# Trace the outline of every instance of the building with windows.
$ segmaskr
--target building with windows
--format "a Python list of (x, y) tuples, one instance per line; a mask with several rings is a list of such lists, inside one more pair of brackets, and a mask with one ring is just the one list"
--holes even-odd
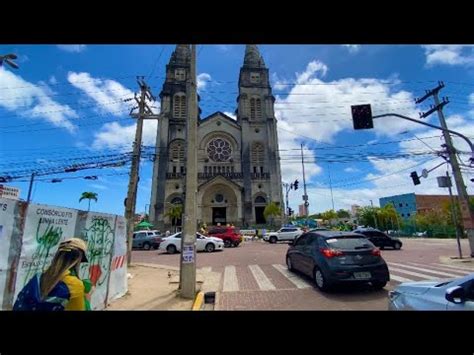
[[(420, 195), (412, 193), (379, 198), (380, 207), (383, 207), (388, 204), (393, 204), (399, 215), (404, 219), (408, 219), (416, 213), (424, 212), (443, 208), (443, 205), (450, 202), (450, 195)], [(457, 195), (453, 197), (457, 199)]]
[[(265, 223), (264, 210), (268, 203), (273, 202), (283, 208), (279, 150), (278, 146), (277, 123), (274, 112), (274, 98), (269, 80), (269, 72), (256, 45), (247, 45), (238, 83), (239, 94), (237, 99), (236, 120), (220, 112), (216, 112), (207, 117), (198, 119), (198, 146), (194, 147), (198, 152), (198, 223), (205, 223), (211, 225), (232, 223), (237, 226), (246, 226)], [(163, 229), (171, 225), (172, 221), (168, 212), (175, 206), (184, 203), (184, 194), (186, 155), (186, 120), (187, 114), (186, 83), (190, 70), (190, 45), (178, 45), (172, 55), (166, 70), (166, 78), (160, 95), (162, 116), (159, 121), (156, 145), (156, 157), (154, 162), (150, 211), (150, 221), (158, 228)]]

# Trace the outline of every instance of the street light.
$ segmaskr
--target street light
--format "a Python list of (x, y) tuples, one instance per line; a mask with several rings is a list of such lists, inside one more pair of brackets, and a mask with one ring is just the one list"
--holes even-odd
[(0, 67), (4, 65), (3, 64), (4, 62), (8, 64), (10, 66), (15, 69), (17, 69), (20, 67), (12, 60), (16, 60), (17, 59), (17, 55), (13, 54), (8, 54), (4, 55), (0, 55)]

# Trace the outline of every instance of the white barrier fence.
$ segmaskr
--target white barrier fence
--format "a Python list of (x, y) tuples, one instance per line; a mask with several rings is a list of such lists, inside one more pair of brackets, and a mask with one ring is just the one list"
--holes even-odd
[(91, 309), (96, 310), (104, 309), (110, 301), (124, 295), (127, 291), (126, 234), (126, 220), (121, 216), (91, 212), (59, 207), (35, 204), (0, 198), (0, 309), (11, 309), (16, 297), (23, 287), (36, 273), (43, 272), (49, 265), (61, 241), (73, 237), (83, 238), (87, 242), (88, 248), (87, 254), (88, 262), (81, 264), (80, 277), (90, 279), (95, 288), (91, 298)]

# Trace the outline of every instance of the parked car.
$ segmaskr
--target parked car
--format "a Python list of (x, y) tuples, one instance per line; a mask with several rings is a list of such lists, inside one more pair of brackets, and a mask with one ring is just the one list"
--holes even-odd
[(299, 235), (303, 234), (303, 230), (298, 227), (284, 227), (279, 230), (275, 232), (270, 232), (266, 234), (263, 238), (264, 240), (269, 242), (273, 244), (273, 243), (277, 243), (279, 241), (294, 241)]
[(243, 237), (240, 233), (238, 228), (225, 226), (216, 226), (210, 228), (208, 232), (208, 236), (212, 237), (219, 238), (224, 242), (224, 247), (230, 247), (232, 246), (237, 247), (243, 241)]
[(447, 280), (429, 281), (402, 283), (392, 291), (389, 292), (389, 310), (474, 310), (474, 273), (464, 277)]
[(384, 233), (379, 230), (371, 228), (366, 228), (362, 229), (357, 229), (352, 232), (358, 233), (363, 235), (369, 239), (373, 244), (381, 249), (385, 249), (386, 247), (390, 247), (396, 250), (400, 250), (403, 244), (398, 238), (396, 238), (388, 235)]
[[(196, 251), (202, 251), (211, 252), (224, 249), (224, 242), (220, 238), (210, 237), (205, 236), (199, 233), (196, 233)], [(182, 232), (178, 232), (166, 238), (164, 238), (160, 245), (159, 249), (168, 252), (169, 254), (173, 254), (181, 251), (181, 242)]]
[(150, 250), (151, 248), (158, 249), (162, 240), (162, 238), (159, 231), (138, 231), (133, 233), (133, 240), (132, 247), (141, 249)]
[(323, 231), (327, 231), (330, 230), (324, 227), (318, 227), (316, 228), (310, 229), (309, 232), (314, 232)]
[(313, 278), (318, 289), (322, 291), (329, 291), (335, 284), (350, 283), (370, 283), (375, 289), (382, 289), (389, 280), (389, 271), (386, 263), (381, 256), (380, 251), (368, 240), (362, 236), (351, 232), (321, 231), (317, 232), (309, 232), (302, 235), (293, 243), (291, 243), (286, 255), (286, 263), (289, 270), (301, 272)]

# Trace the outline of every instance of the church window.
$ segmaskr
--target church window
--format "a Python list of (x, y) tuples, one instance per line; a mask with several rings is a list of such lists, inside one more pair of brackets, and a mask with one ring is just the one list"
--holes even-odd
[(216, 162), (222, 162), (227, 161), (231, 158), (232, 150), (230, 143), (226, 140), (222, 138), (215, 138), (208, 143), (207, 147), (207, 151), (208, 157), (212, 160)]
[(173, 109), (173, 114), (175, 118), (182, 118), (182, 119), (186, 118), (186, 96), (183, 94), (177, 94), (174, 96)]
[(184, 81), (186, 76), (185, 69), (183, 68), (179, 68), (175, 69), (175, 79), (179, 81)]

